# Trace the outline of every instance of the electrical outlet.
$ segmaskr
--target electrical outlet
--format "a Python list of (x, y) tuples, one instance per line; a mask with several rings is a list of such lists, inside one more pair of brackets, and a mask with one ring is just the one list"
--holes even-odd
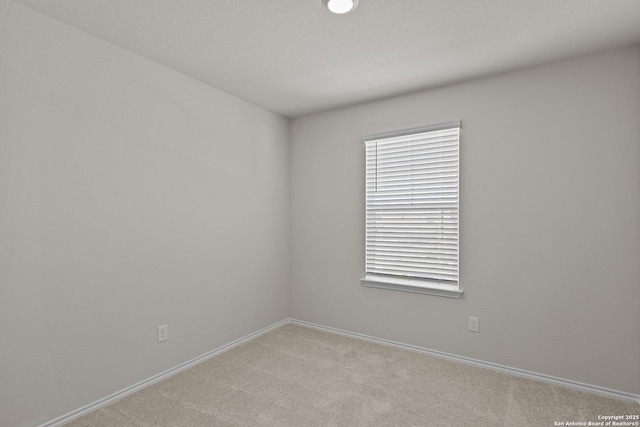
[(158, 343), (165, 341), (168, 339), (168, 325), (165, 324), (158, 327)]
[(477, 317), (469, 317), (469, 325), (468, 327), (469, 331), (475, 332), (479, 332), (479, 318)]

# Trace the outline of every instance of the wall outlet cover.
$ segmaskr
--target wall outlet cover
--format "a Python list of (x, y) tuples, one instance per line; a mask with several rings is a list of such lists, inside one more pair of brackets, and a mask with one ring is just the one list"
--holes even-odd
[(469, 325), (468, 327), (469, 331), (475, 332), (479, 332), (479, 318), (477, 317), (469, 317)]
[(158, 343), (163, 342), (167, 340), (168, 338), (168, 325), (165, 324), (158, 327), (158, 332), (157, 330), (158, 336)]

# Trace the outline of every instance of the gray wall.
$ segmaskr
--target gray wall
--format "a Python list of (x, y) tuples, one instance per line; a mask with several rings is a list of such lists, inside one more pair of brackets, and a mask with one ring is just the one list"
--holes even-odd
[[(640, 143), (640, 49), (636, 46), (410, 95), (303, 117), (292, 121), (291, 187), (292, 207), (292, 316), (303, 320), (622, 391), (640, 394)], [(359, 282), (364, 270), (364, 151), (362, 135), (461, 119), (461, 287), (466, 292), (460, 300), (362, 287)], [(480, 317), (480, 333), (467, 332), (469, 315)]]
[[(289, 311), (288, 254), (289, 240), (289, 121), (9, 1), (0, 0), (0, 426), (32, 426), (71, 411), (287, 317)], [(169, 341), (156, 343), (156, 327), (169, 323)]]

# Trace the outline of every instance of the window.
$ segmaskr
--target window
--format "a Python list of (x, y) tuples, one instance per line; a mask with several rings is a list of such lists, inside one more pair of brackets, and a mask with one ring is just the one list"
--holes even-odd
[(366, 148), (366, 259), (365, 276), (361, 282), (367, 286), (439, 295), (457, 298), (463, 293), (459, 288), (459, 144), (460, 122), (452, 122), (437, 125), (364, 137)]

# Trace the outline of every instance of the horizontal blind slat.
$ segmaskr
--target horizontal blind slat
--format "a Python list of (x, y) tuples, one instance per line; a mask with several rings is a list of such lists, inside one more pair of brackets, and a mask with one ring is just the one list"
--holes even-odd
[(424, 250), (416, 251), (401, 250), (395, 251), (388, 251), (377, 249), (376, 250), (370, 251), (366, 258), (387, 257), (393, 258), (421, 259), (432, 259), (442, 261), (453, 262), (457, 262), (457, 251), (450, 251), (446, 252), (442, 250), (434, 251), (428, 251)]
[(418, 243), (408, 243), (377, 239), (377, 240), (366, 245), (367, 249), (367, 253), (373, 252), (377, 250), (383, 251), (387, 250), (392, 251), (404, 250), (422, 252), (420, 251), (438, 253), (442, 252), (447, 254), (452, 253), (457, 253), (458, 250), (457, 243), (434, 243), (430, 244)]
[(389, 264), (398, 266), (399, 265), (424, 266), (426, 268), (429, 266), (436, 266), (434, 267), (450, 270), (457, 270), (457, 263), (455, 258), (437, 258), (425, 256), (419, 257), (412, 257), (406, 256), (400, 257), (389, 255), (377, 255), (375, 256), (370, 256), (366, 258), (367, 262), (372, 265), (384, 265)]
[(447, 146), (431, 147), (425, 148), (418, 150), (400, 150), (389, 153), (384, 153), (383, 157), (381, 151), (373, 152), (367, 154), (367, 158), (370, 160), (375, 160), (378, 165), (390, 162), (410, 161), (414, 159), (427, 158), (439, 158), (443, 156), (458, 155), (458, 147), (452, 144)]
[(391, 162), (384, 164), (380, 164), (374, 169), (378, 175), (393, 173), (399, 171), (405, 171), (409, 169), (409, 166), (418, 168), (419, 166), (423, 171), (432, 170), (441, 170), (448, 167), (454, 167), (457, 163), (457, 157), (451, 156), (435, 159), (426, 158), (428, 159), (417, 159), (412, 162)]
[(458, 175), (458, 171), (457, 167), (450, 167), (437, 170), (430, 170), (426, 169), (421, 171), (398, 171), (377, 176), (375, 170), (367, 172), (366, 179), (375, 179), (379, 184), (387, 182), (392, 182), (402, 180), (409, 182), (419, 180), (432, 180), (457, 177)]
[(416, 151), (439, 148), (442, 147), (458, 147), (457, 142), (457, 136), (455, 135), (439, 138), (427, 138), (413, 141), (397, 143), (393, 144), (380, 141), (376, 144), (371, 144), (366, 153), (381, 153), (387, 155), (392, 155), (399, 152)]
[(372, 246), (379, 244), (385, 245), (390, 244), (399, 244), (408, 247), (420, 248), (423, 247), (432, 247), (437, 248), (439, 247), (453, 249), (457, 250), (458, 246), (458, 242), (456, 241), (431, 240), (427, 239), (417, 240), (413, 240), (407, 239), (406, 241), (400, 240), (396, 238), (382, 237), (378, 237), (374, 238), (370, 238), (370, 242)]
[(446, 280), (457, 281), (458, 275), (456, 274), (447, 274), (443, 272), (439, 271), (430, 272), (428, 271), (419, 271), (407, 269), (406, 270), (398, 268), (374, 268), (372, 267), (368, 269), (368, 273), (382, 274), (403, 276), (416, 278), (429, 279), (441, 279)]

